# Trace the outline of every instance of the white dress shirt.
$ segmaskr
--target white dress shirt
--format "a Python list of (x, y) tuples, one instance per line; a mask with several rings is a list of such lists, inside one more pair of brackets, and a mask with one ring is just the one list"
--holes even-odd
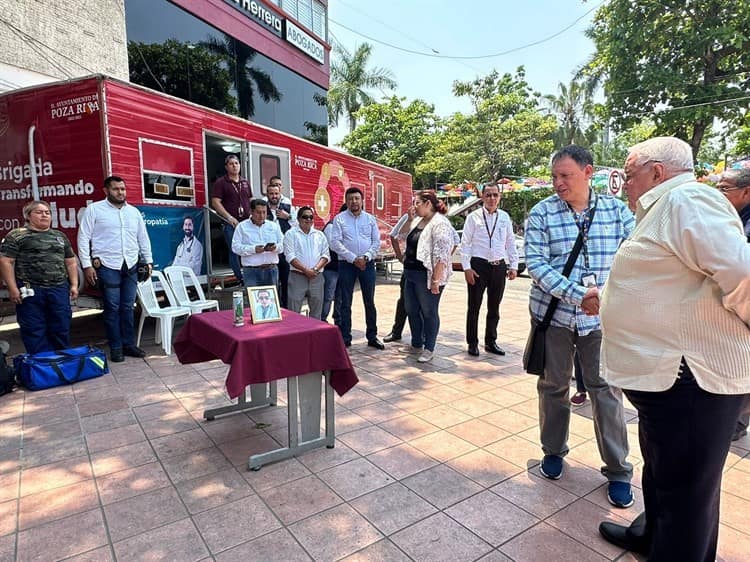
[[(232, 241), (232, 251), (240, 256), (242, 266), (253, 267), (270, 264), (278, 264), (279, 260), (278, 254), (283, 253), (283, 237), (279, 224), (267, 220), (260, 226), (255, 225), (250, 218), (239, 223), (235, 230)], [(255, 247), (269, 243), (277, 244), (273, 251), (264, 251), (256, 254)]]
[(292, 270), (298, 269), (291, 265), (292, 261), (296, 258), (305, 267), (311, 269), (324, 257), (330, 262), (330, 255), (328, 242), (325, 235), (321, 231), (311, 228), (309, 233), (305, 233), (298, 225), (290, 229), (284, 236), (284, 253), (287, 260), (290, 264)]
[(191, 239), (187, 240), (183, 238), (176, 250), (175, 256), (172, 265), (188, 267), (193, 270), (196, 275), (200, 275), (203, 259), (203, 245), (194, 235)]
[(140, 256), (148, 263), (152, 263), (151, 245), (141, 212), (135, 207), (126, 203), (118, 208), (106, 199), (89, 204), (83, 212), (77, 238), (79, 257), (83, 268), (92, 267), (92, 258), (99, 258), (104, 266), (110, 269), (121, 270), (124, 261), (129, 269), (137, 265)]
[[(297, 208), (292, 205), (291, 199), (282, 194), (278, 204), (283, 204), (291, 206), (290, 207), (288, 223), (293, 227), (298, 225), (297, 216)], [(272, 222), (278, 223), (277, 209), (272, 209), (271, 204), (266, 195), (261, 198), (267, 202), (268, 202), (268, 213), (269, 217), (268, 220), (272, 220)], [(270, 218), (272, 215), (273, 219)]]
[(338, 214), (333, 220), (331, 237), (331, 249), (337, 253), (340, 260), (352, 263), (358, 256), (364, 256), (370, 261), (376, 257), (380, 248), (380, 234), (375, 217), (363, 210), (356, 216), (347, 210)]
[(637, 202), (636, 227), (615, 255), (609, 278), (604, 288), (600, 310), (603, 338), (601, 354), (602, 376), (612, 385), (627, 389), (658, 392), (671, 388), (677, 377), (680, 363), (683, 356), (701, 389), (718, 394), (750, 394), (750, 249), (737, 214), (723, 195), (716, 190), (695, 181), (693, 175), (689, 173), (674, 177), (642, 195)]
[(515, 237), (510, 216), (505, 211), (498, 209), (493, 213), (489, 213), (482, 207), (469, 214), (465, 221), (460, 249), (462, 267), (466, 270), (471, 268), (470, 261), (472, 257), (482, 258), (488, 261), (504, 260), (510, 269), (517, 270), (519, 259), (515, 244)]

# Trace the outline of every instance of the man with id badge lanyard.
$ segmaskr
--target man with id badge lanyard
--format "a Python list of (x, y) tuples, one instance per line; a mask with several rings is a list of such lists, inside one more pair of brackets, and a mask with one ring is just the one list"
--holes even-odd
[[(604, 464), (602, 471), (609, 481), (607, 496), (612, 505), (623, 508), (631, 506), (634, 500), (631, 488), (632, 466), (627, 460), (628, 446), (621, 391), (608, 385), (599, 374), (601, 330), (598, 314), (599, 291), (606, 281), (616, 251), (634, 228), (634, 217), (622, 202), (612, 196), (596, 194), (590, 187), (594, 159), (586, 149), (572, 145), (553, 154), (551, 165), (555, 194), (536, 204), (529, 215), (525, 237), (525, 253), (528, 270), (533, 282), (530, 294), (531, 322), (541, 323), (554, 296), (560, 300), (545, 334), (545, 372), (536, 385), (539, 397), (540, 435), (544, 456), (540, 468), (541, 475), (550, 479), (559, 479), (563, 472), (563, 458), (568, 452), (568, 440), (571, 409), (568, 394), (573, 365), (573, 355), (577, 350), (581, 363), (584, 382), (592, 400), (594, 426), (598, 448)], [(579, 236), (582, 240), (579, 255), (575, 258), (570, 275), (566, 278), (562, 273)]]

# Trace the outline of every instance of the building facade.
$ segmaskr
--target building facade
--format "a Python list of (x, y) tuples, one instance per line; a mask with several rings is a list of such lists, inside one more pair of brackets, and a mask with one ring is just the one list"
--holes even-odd
[(101, 73), (132, 82), (299, 136), (326, 144), (327, 132), (327, 114), (324, 102), (328, 87), (330, 46), (327, 41), (327, 0), (105, 0), (94, 2), (79, 0), (57, 0), (53, 2), (0, 0), (4, 7), (4, 18), (0, 18), (0, 91), (56, 80)]
[(9, 0), (0, 0), (0, 92), (52, 81), (63, 80), (95, 73), (104, 73), (124, 80), (128, 80), (128, 66), (124, 0), (109, 0), (98, 2), (78, 0), (57, 0), (53, 2)]

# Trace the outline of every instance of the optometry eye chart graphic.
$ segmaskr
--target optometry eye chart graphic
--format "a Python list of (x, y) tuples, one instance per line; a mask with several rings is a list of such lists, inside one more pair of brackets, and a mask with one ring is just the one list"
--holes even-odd
[(252, 324), (259, 324), (271, 322), (277, 322), (282, 320), (280, 303), (276, 286), (259, 286), (247, 288), (248, 299), (251, 315), (251, 320)]

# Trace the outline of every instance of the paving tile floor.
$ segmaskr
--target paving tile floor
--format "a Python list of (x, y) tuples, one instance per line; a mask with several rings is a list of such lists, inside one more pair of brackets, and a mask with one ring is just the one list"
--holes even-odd
[[(223, 385), (227, 367), (217, 362), (183, 366), (153, 345), (147, 345), (148, 357), (113, 365), (111, 375), (72, 386), (33, 393), (21, 391), (0, 398), (0, 560), (56, 560), (218, 560), (503, 561), (553, 561), (639, 560), (600, 539), (596, 527), (603, 519), (627, 524), (643, 507), (639, 489), (635, 507), (621, 511), (608, 505), (588, 404), (575, 408), (570, 427), (571, 452), (561, 481), (540, 478), (536, 389), (534, 378), (521, 372), (520, 355), (527, 333), (527, 277), (510, 283), (503, 302), (499, 344), (508, 351), (507, 356), (468, 357), (464, 346), (465, 286), (459, 274), (446, 289), (441, 305), (441, 331), (435, 361), (422, 365), (404, 351), (408, 340), (379, 351), (365, 346), (361, 301), (355, 296), (354, 314), (355, 340), (350, 352), (361, 381), (356, 388), (336, 401), (337, 447), (319, 450), (251, 472), (246, 467), (248, 455), (275, 448), (286, 436), (285, 390), (280, 384), (280, 406), (227, 416), (208, 423), (201, 418), (205, 407), (229, 403)], [(750, 560), (750, 437), (733, 444), (723, 481), (719, 557), (725, 561)], [(376, 292), (381, 336), (389, 331), (398, 292), (397, 280), (380, 280)], [(640, 460), (634, 409), (626, 409), (636, 487), (640, 485)], [(99, 317), (76, 321), (77, 331), (101, 335)], [(17, 341), (17, 333), (0, 331), (0, 338)]]

